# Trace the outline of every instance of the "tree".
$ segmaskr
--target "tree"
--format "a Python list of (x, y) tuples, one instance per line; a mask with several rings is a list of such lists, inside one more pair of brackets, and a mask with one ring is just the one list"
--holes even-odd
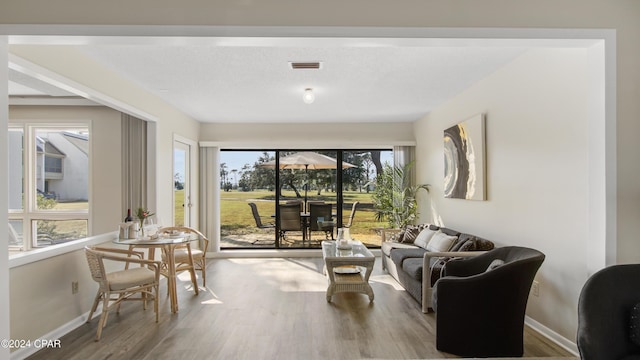
[(275, 159), (272, 155), (271, 157), (268, 152), (263, 152), (262, 156), (259, 157), (257, 162), (254, 163), (253, 168), (251, 172), (248, 176), (251, 189), (264, 189), (273, 190), (275, 183), (275, 171), (272, 169), (260, 166), (265, 163)]
[(401, 167), (385, 164), (382, 173), (379, 173), (376, 183), (376, 187), (373, 197), (374, 206), (376, 210), (376, 220), (381, 221), (386, 220), (391, 227), (399, 228), (413, 223), (418, 214), (416, 195), (421, 188), (429, 192), (428, 185), (411, 185), (410, 173), (413, 166), (413, 162)]
[(371, 160), (374, 165), (376, 170), (376, 174), (378, 174), (378, 175), (383, 173), (383, 166), (381, 160), (381, 152), (378, 150), (373, 150), (370, 152), (371, 158)]
[(175, 173), (174, 176), (174, 189), (177, 190), (183, 190), (184, 188), (184, 183), (182, 180), (182, 175), (179, 173)]
[(236, 169), (232, 169), (231, 172), (233, 175), (234, 176), (234, 180), (236, 188), (237, 188), (238, 184), (237, 176), (238, 170)]
[(251, 165), (249, 164), (244, 164), (240, 172), (240, 179), (238, 183), (238, 186), (241, 191), (252, 191), (253, 189), (251, 185), (251, 175), (253, 171)]

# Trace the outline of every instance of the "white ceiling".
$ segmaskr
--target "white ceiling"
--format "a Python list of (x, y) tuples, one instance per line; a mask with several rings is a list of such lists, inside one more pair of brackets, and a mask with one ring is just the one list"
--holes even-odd
[[(113, 40), (72, 45), (93, 59), (159, 97), (200, 122), (242, 122), (249, 123), (272, 122), (413, 122), (513, 60), (529, 48), (539, 46), (568, 46), (562, 42), (467, 39), (384, 40), (366, 43), (341, 39), (279, 39), (275, 41), (207, 41), (201, 38), (191, 41), (174, 41), (170, 38), (155, 38), (147, 40)], [(42, 84), (14, 71), (10, 71), (10, 95), (29, 95), (27, 87), (53, 96), (69, 96), (67, 92), (56, 93)], [(321, 61), (321, 70), (293, 70), (288, 63), (293, 61)], [(313, 88), (316, 96), (314, 104), (306, 104), (301, 100), (304, 88)], [(573, 43), (569, 46), (585, 46)]]

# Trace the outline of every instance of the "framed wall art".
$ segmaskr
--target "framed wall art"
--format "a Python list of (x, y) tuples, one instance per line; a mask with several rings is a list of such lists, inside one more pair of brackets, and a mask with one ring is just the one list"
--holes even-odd
[(485, 167), (485, 119), (483, 114), (478, 114), (456, 125), (444, 130), (444, 197), (473, 200), (486, 200)]

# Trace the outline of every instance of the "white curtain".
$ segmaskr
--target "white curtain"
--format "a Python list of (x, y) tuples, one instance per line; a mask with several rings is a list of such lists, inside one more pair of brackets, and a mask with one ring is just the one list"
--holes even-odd
[(147, 122), (127, 114), (122, 113), (121, 119), (122, 135), (122, 194), (123, 214), (126, 214), (126, 209), (131, 209), (133, 214), (138, 207), (147, 208), (147, 191), (146, 187), (147, 181)]
[(394, 166), (403, 167), (408, 164), (414, 163), (409, 172), (410, 185), (412, 186), (416, 184), (415, 157), (415, 146), (394, 146), (393, 150), (394, 160)]
[(219, 197), (219, 182), (218, 156), (219, 152), (217, 147), (200, 147), (200, 177), (199, 181), (200, 205), (199, 217), (200, 230), (210, 241), (209, 251), (218, 252), (220, 248), (218, 206), (219, 202), (215, 200)]

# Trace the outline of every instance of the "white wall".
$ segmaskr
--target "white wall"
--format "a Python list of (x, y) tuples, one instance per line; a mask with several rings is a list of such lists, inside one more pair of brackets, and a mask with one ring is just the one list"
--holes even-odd
[[(417, 182), (432, 184), (430, 196), (420, 199), (421, 220), (438, 222), (449, 227), (494, 240), (498, 246), (515, 245), (537, 248), (548, 256), (537, 276), (540, 286), (540, 297), (530, 297), (527, 315), (574, 342), (577, 326), (577, 304), (579, 293), (587, 276), (587, 240), (590, 229), (588, 218), (589, 194), (588, 131), (588, 51), (584, 49), (538, 49), (529, 51), (489, 77), (477, 83), (415, 124), (417, 141)], [(486, 114), (486, 164), (487, 202), (443, 198), (443, 130), (478, 113)]]
[[(0, 339), (10, 339), (10, 328), (9, 321), (11, 317), (10, 313), (9, 288), (8, 255), (8, 247), (2, 246), (0, 249), (0, 318), (5, 320), (0, 322)], [(7, 87), (0, 87), (0, 143), (6, 144), (8, 139), (7, 133), (8, 121), (8, 98)], [(0, 83), (8, 82), (7, 59), (7, 48), (8, 38), (0, 36)], [(4, 217), (8, 217), (8, 196), (6, 192), (0, 192), (0, 213)], [(0, 148), (0, 168), (8, 169), (8, 150), (5, 145)], [(0, 234), (8, 234), (8, 223), (0, 220)], [(0, 177), (0, 189), (8, 189), (8, 177)], [(9, 348), (0, 348), (0, 358), (6, 359), (9, 354)]]
[(352, 147), (365, 148), (369, 146), (376, 148), (382, 145), (414, 144), (413, 127), (411, 123), (343, 123), (321, 124), (308, 123), (284, 124), (245, 124), (220, 123), (216, 124), (201, 124), (200, 141), (210, 141), (233, 147), (257, 148), (261, 149), (270, 148), (348, 148)]

